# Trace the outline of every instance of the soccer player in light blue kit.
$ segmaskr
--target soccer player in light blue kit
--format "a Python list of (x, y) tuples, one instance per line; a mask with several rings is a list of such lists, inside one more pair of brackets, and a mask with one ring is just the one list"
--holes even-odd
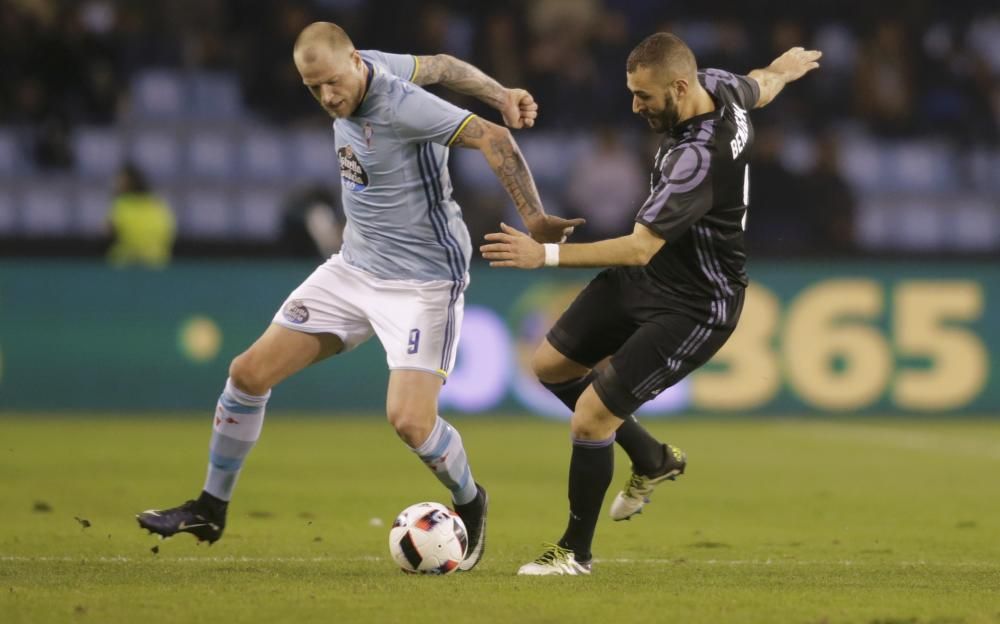
[(292, 292), (262, 336), (231, 364), (229, 378), (216, 408), (207, 479), (200, 498), (171, 509), (146, 511), (138, 515), (140, 526), (165, 537), (185, 531), (212, 543), (222, 536), (228, 502), (245, 458), (259, 437), (271, 388), (298, 371), (330, 356), (351, 350), (375, 334), (385, 348), (390, 374), (387, 398), (387, 418), (402, 439), (451, 492), (453, 504), (469, 530), (469, 552), (459, 568), (469, 571), (481, 559), (485, 541), (487, 494), (474, 480), (459, 433), (437, 414), (439, 392), (453, 366), (458, 346), (471, 245), (458, 205), (451, 198), (451, 185), (446, 166), (450, 145), (480, 150), (513, 200), (528, 230), (539, 242), (560, 242), (582, 219), (568, 220), (545, 214), (528, 167), (509, 131), (448, 103), (423, 90), (419, 85), (435, 83), (478, 98), (499, 109), (510, 127), (532, 126), (538, 109), (528, 92), (503, 87), (473, 67), (446, 55), (419, 57), (356, 50), (346, 33), (333, 23), (317, 22), (305, 28), (295, 43), (294, 60), (305, 85), (333, 121), (347, 223), (342, 252), (333, 256)]

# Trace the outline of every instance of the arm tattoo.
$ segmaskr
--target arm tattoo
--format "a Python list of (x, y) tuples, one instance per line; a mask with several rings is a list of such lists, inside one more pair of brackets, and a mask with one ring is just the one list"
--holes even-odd
[(439, 84), (457, 93), (473, 96), (496, 109), (505, 103), (506, 91), (499, 83), (472, 65), (445, 54), (432, 56), (419, 56), (419, 70), (413, 81), (419, 85)]
[(531, 173), (519, 148), (511, 135), (504, 129), (474, 117), (454, 140), (450, 146), (480, 149), (504, 188), (512, 199), (523, 221), (527, 224), (533, 219), (544, 215), (538, 193)]
[(534, 218), (542, 214), (540, 199), (530, 171), (520, 150), (509, 134), (505, 134), (489, 138), (487, 147), (484, 151), (490, 164), (503, 186), (511, 197), (523, 221), (527, 224)]
[(451, 145), (453, 147), (478, 147), (479, 141), (485, 136), (486, 130), (485, 123), (477, 117), (473, 117), (461, 132), (454, 140)]
[(490, 151), (500, 155), (500, 166), (495, 169), (500, 178), (500, 182), (508, 192), (522, 218), (526, 222), (539, 214), (542, 203), (538, 196), (538, 191), (535, 187), (535, 182), (520, 150), (514, 140), (490, 139)]

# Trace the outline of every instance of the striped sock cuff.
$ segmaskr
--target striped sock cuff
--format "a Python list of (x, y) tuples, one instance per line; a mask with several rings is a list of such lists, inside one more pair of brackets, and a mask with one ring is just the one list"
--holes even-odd
[(446, 429), (450, 427), (446, 421), (438, 416), (435, 421), (435, 424), (429, 436), (420, 447), (412, 448), (415, 453), (421, 457), (438, 455), (444, 451), (450, 438)]
[(606, 439), (602, 440), (587, 440), (581, 439), (571, 436), (572, 445), (577, 447), (588, 448), (603, 448), (612, 445), (616, 437), (614, 432), (612, 435)]
[(233, 383), (231, 378), (227, 378), (223, 395), (231, 397), (235, 402), (248, 407), (259, 407), (266, 404), (271, 394), (270, 390), (263, 395), (259, 396), (252, 395), (237, 388)]

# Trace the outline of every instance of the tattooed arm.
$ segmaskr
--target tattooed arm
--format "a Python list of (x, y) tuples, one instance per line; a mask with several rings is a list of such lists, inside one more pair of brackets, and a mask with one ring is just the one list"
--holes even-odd
[(513, 128), (532, 127), (537, 117), (538, 106), (528, 91), (521, 89), (507, 89), (473, 65), (446, 54), (415, 57), (417, 64), (413, 78), (413, 82), (418, 85), (439, 84), (457, 93), (473, 96), (501, 112), (506, 125)]
[(482, 152), (488, 163), (513, 201), (532, 237), (541, 242), (559, 242), (572, 232), (573, 227), (585, 223), (583, 219), (567, 219), (545, 214), (532, 175), (522, 154), (508, 129), (473, 116), (450, 145), (475, 149)]

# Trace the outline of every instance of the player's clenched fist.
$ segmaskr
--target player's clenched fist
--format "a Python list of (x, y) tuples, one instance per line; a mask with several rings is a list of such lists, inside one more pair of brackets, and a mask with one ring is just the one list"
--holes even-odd
[(564, 242), (573, 232), (576, 227), (584, 224), (587, 220), (580, 218), (566, 219), (555, 215), (547, 214), (544, 217), (527, 222), (531, 238), (540, 243), (559, 243)]
[(523, 89), (506, 89), (506, 96), (507, 100), (501, 112), (505, 123), (509, 128), (532, 128), (538, 115), (538, 105), (531, 94)]

